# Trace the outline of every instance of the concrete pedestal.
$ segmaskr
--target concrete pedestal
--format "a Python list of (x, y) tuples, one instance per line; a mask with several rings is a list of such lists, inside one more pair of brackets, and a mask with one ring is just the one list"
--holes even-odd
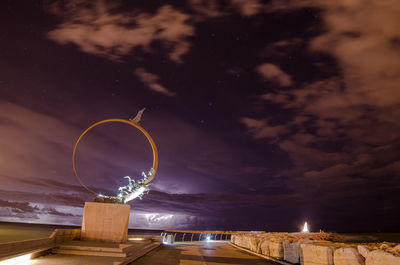
[(91, 241), (114, 242), (119, 243), (127, 241), (128, 228), (130, 209), (130, 205), (120, 204), (103, 203), (93, 202), (85, 202), (81, 234), (81, 240)]

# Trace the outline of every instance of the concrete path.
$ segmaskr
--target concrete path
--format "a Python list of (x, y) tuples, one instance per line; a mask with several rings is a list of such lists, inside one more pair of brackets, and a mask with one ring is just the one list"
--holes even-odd
[(279, 265), (279, 263), (272, 262), (247, 253), (232, 246), (228, 243), (216, 242), (202, 242), (200, 243), (186, 244), (163, 245), (144, 256), (133, 262), (129, 265), (206, 265), (220, 265), (224, 264), (249, 265)]

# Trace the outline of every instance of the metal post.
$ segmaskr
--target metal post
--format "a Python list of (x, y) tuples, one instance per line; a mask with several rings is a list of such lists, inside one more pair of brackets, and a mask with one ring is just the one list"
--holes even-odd
[(187, 233), (183, 233), (182, 242), (184, 242), (185, 234)]
[(191, 239), (191, 243), (193, 241), (194, 233), (192, 233)]

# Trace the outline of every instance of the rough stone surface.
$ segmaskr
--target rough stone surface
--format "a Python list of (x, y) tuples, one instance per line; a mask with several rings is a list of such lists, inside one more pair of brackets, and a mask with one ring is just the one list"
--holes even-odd
[(232, 238), (232, 242), (237, 245), (248, 249), (255, 253), (259, 253), (277, 259), (284, 260), (293, 264), (300, 263), (304, 265), (373, 265), (381, 264), (384, 265), (391, 265), (393, 264), (400, 265), (400, 245), (392, 242), (378, 242), (363, 243), (363, 245), (359, 245), (353, 242), (360, 242), (365, 239), (363, 242), (369, 242), (370, 237), (349, 236), (345, 236), (333, 233), (281, 233), (237, 232)]
[(384, 243), (385, 244), (381, 244), (380, 249), (383, 250), (387, 249), (390, 247), (388, 245)]
[(394, 247), (393, 250), (396, 252), (400, 253), (400, 245), (398, 245)]
[(368, 254), (366, 258), (366, 265), (400, 265), (400, 257), (381, 250), (375, 250), (368, 253)]
[(270, 256), (277, 259), (283, 259), (284, 257), (284, 251), (282, 241), (271, 241), (269, 244), (269, 256)]
[(261, 254), (268, 256), (270, 255), (269, 246), (269, 241), (267, 240), (263, 240), (260, 244), (260, 250)]
[(302, 254), (301, 261), (301, 265), (333, 265), (333, 247), (320, 245), (306, 244), (301, 244), (300, 246)]
[(355, 248), (340, 248), (335, 250), (334, 255), (334, 264), (337, 265), (363, 265), (365, 264), (361, 256)]
[(284, 260), (295, 264), (300, 262), (300, 243), (298, 242), (293, 242), (291, 243), (287, 240), (283, 242), (284, 258)]
[(248, 236), (243, 236), (242, 239), (242, 247), (249, 249), (250, 249), (250, 237)]
[(260, 250), (260, 239), (256, 237), (251, 237), (249, 241), (250, 245), (250, 250), (256, 253), (261, 253), (259, 252)]
[(358, 245), (357, 249), (358, 249), (359, 254), (363, 256), (365, 259), (367, 256), (371, 251), (371, 250), (368, 246), (362, 245)]

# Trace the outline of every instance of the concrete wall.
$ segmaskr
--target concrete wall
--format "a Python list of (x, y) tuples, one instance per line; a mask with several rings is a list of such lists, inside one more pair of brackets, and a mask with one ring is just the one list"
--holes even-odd
[(24, 253), (30, 252), (41, 249), (49, 249), (53, 247), (58, 243), (69, 241), (76, 239), (80, 239), (80, 229), (56, 229), (51, 235), (50, 237), (46, 238), (19, 241), (0, 243), (0, 260), (17, 255)]
[(232, 244), (245, 248), (255, 253), (261, 254), (275, 259), (287, 262), (291, 264), (312, 265), (400, 265), (400, 245), (393, 243), (376, 243), (364, 244), (338, 243), (333, 239), (337, 236), (329, 233), (248, 233), (241, 232), (233, 234), (231, 240)]
[(81, 229), (55, 229), (50, 238), (53, 238), (55, 244), (56, 243), (60, 243), (69, 241), (74, 240), (79, 240), (81, 237)]

